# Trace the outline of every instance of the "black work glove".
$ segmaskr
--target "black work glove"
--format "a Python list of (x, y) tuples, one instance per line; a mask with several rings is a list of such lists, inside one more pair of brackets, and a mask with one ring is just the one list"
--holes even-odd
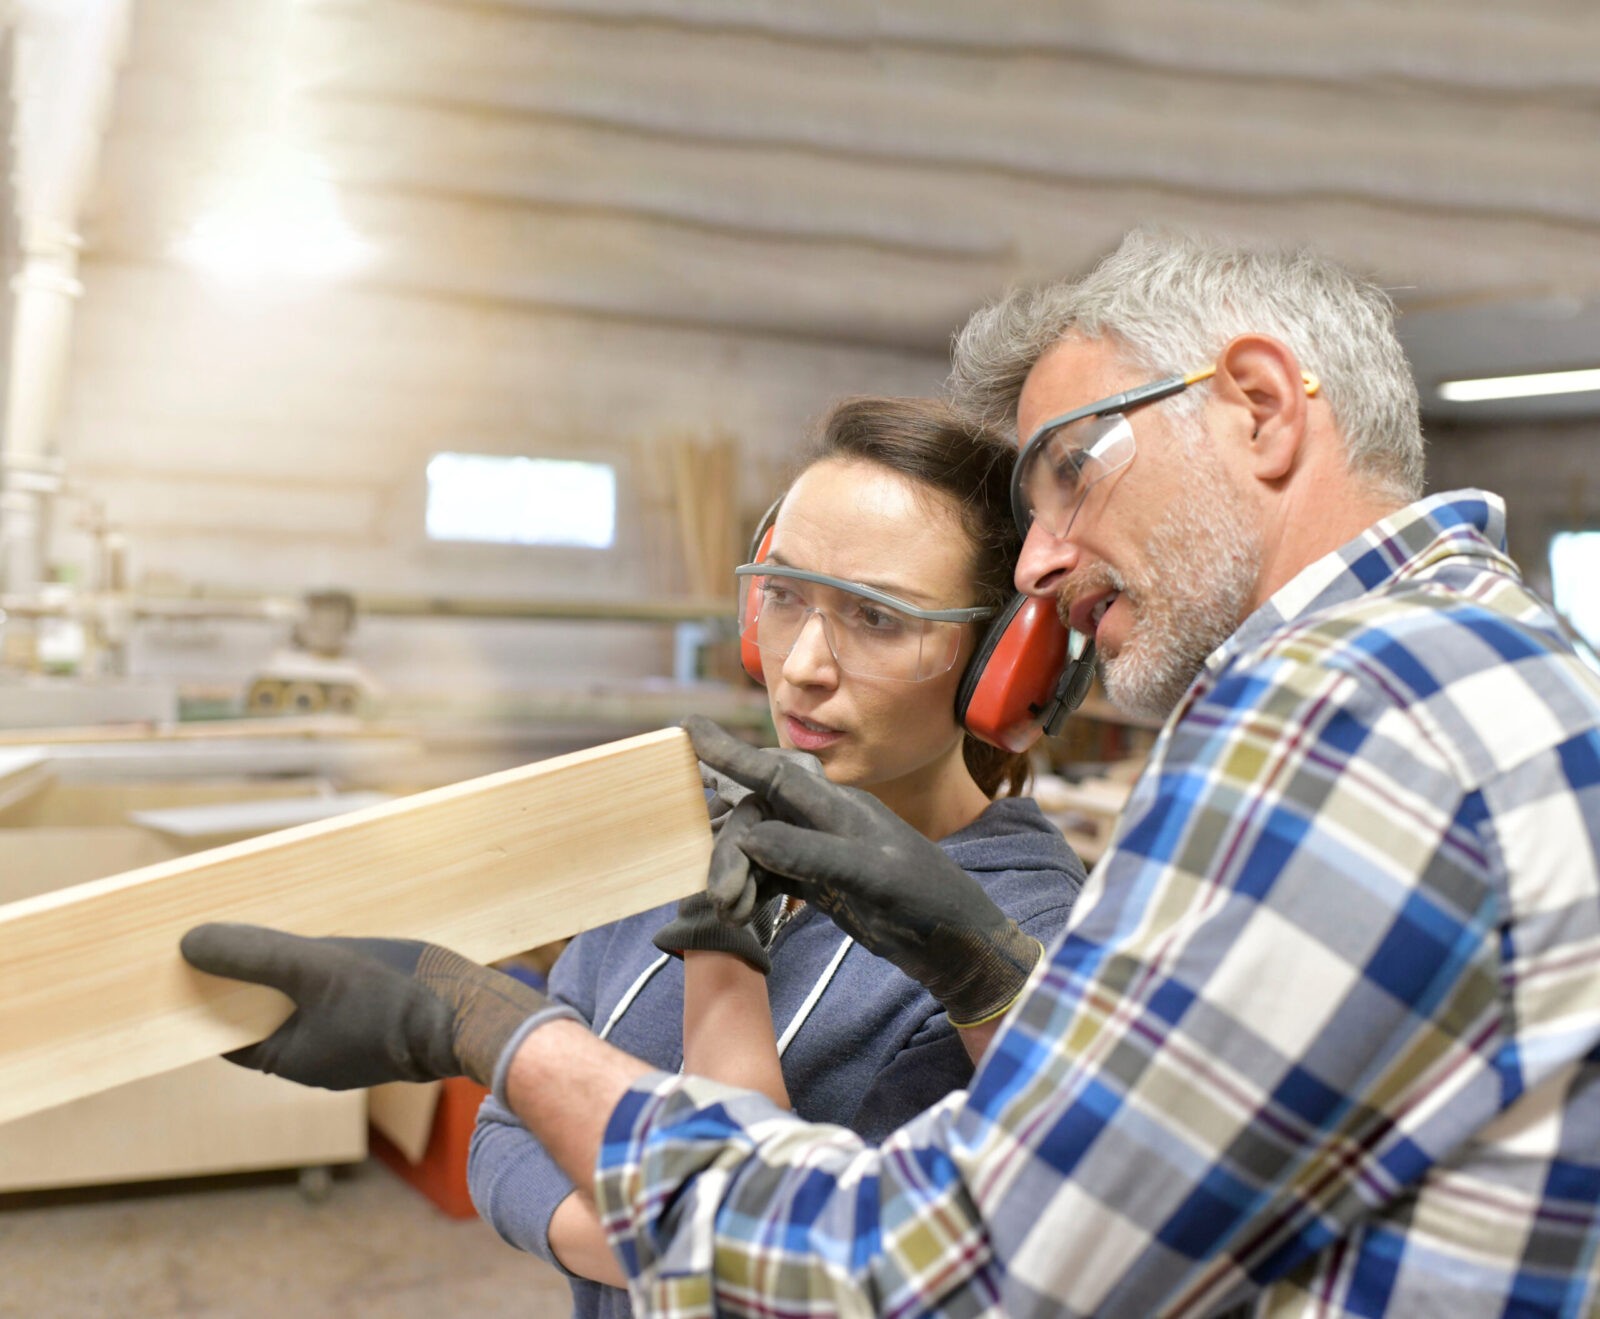
[[(768, 877), (753, 875), (747, 858), (737, 847), (737, 839), (764, 815), (762, 804), (748, 788), (702, 762), (699, 767), (702, 783), (713, 795), (707, 800), (715, 842), (710, 875), (724, 874), (737, 867), (741, 876), (741, 888), (749, 884), (748, 902), (716, 904), (705, 891), (682, 899), (674, 918), (653, 937), (656, 948), (676, 956), (685, 951), (714, 951), (734, 954), (763, 975), (771, 972), (770, 950), (785, 896)], [(815, 756), (797, 750), (780, 748), (770, 754), (820, 776), (823, 768)]]
[(750, 788), (762, 801), (769, 818), (753, 822), (731, 839), (751, 869), (714, 850), (708, 892), (720, 910), (734, 911), (770, 883), (817, 906), (854, 939), (925, 986), (957, 1026), (975, 1026), (1002, 1014), (1018, 995), (1043, 949), (992, 902), (977, 882), (931, 842), (870, 795), (796, 770), (769, 752), (743, 744), (706, 719), (694, 715), (683, 722), (701, 761)]
[(778, 913), (785, 898), (781, 892), (758, 909), (747, 925), (729, 925), (721, 919), (708, 894), (703, 891), (686, 897), (679, 903), (675, 916), (654, 935), (653, 942), (659, 950), (679, 957), (686, 951), (708, 951), (728, 953), (739, 957), (755, 970), (766, 976), (772, 970), (769, 949), (775, 932)]
[(547, 998), (529, 986), (436, 945), (410, 940), (367, 938), (308, 938), (253, 925), (213, 923), (189, 929), (179, 944), (185, 960), (203, 972), (276, 988), (294, 1001), (297, 1010), (266, 1039), (224, 1055), (233, 1063), (305, 1084), (339, 1091), (395, 1081), (425, 1081), (463, 1075), (488, 1086), (503, 1049), (524, 1022), (547, 1007)]
[[(750, 789), (701, 761), (698, 765), (702, 786), (711, 793), (707, 803), (713, 835), (718, 834), (733, 808), (750, 794)], [(801, 766), (811, 772), (819, 774), (823, 772), (820, 761), (810, 753), (788, 748), (777, 748), (772, 751), (775, 756)]]

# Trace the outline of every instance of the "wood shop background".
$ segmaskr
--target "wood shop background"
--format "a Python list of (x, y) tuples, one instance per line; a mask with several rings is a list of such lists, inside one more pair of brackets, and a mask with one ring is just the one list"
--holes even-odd
[[(7, 275), (0, 331), (0, 903), (666, 725), (696, 710), (760, 739), (772, 735), (764, 696), (737, 671), (732, 570), (818, 416), (841, 395), (936, 393), (953, 329), (1012, 284), (1083, 272), (1133, 224), (1166, 223), (1318, 245), (1392, 289), (1424, 404), (1431, 489), (1484, 485), (1508, 498), (1513, 554), (1592, 645), (1600, 634), (1600, 18), (1588, 2), (1183, 0), (985, 5), (933, 0), (0, 0), (0, 249)], [(452, 1178), (464, 1121), (447, 1093), (389, 1099), (250, 1085), (215, 1060), (0, 1126), (0, 1315), (564, 1313), (562, 1279), (473, 1222)], [(1040, 799), (1092, 860), (1153, 733), (1093, 697), (1063, 737), (1036, 753)], [(1447, 381), (1589, 368), (1579, 392), (1469, 401), (1446, 398)]]

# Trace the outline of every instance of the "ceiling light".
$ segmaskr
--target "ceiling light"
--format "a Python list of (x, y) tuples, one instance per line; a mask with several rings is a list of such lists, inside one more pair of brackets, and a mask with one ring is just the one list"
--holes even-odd
[(369, 261), (373, 250), (345, 221), (334, 189), (319, 159), (269, 134), (253, 141), (222, 185), (217, 201), (174, 247), (179, 256), (218, 277), (234, 283), (258, 283), (280, 279), (329, 278), (351, 273)]
[(1471, 402), (1595, 391), (1600, 390), (1600, 368), (1445, 381), (1440, 383), (1436, 392), (1442, 400), (1454, 402)]

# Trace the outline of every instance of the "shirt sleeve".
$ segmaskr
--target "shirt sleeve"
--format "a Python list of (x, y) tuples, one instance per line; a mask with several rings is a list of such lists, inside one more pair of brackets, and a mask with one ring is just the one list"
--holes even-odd
[(1480, 794), (1463, 789), (1417, 714), (1359, 676), (1280, 656), (1223, 680), (1192, 706), (1130, 801), (1117, 839), (1080, 899), (1072, 926), (1041, 963), (964, 1096), (958, 1093), (873, 1148), (839, 1128), (807, 1127), (756, 1099), (677, 1077), (640, 1082), (613, 1113), (601, 1159), (600, 1210), (626, 1267), (667, 1315), (713, 1300), (732, 1314), (764, 1314), (755, 1293), (826, 1297), (840, 1314), (945, 1308), (950, 1314), (1201, 1314), (1287, 1276), (1406, 1189), (1496, 1112), (1506, 1099), (1494, 1063), (1505, 1038), (1492, 887), (1486, 880)]
[[(903, 1123), (969, 1083), (974, 1067), (956, 1028), (951, 1025), (941, 1006), (918, 988), (930, 1012), (902, 1049), (873, 1077), (853, 1114), (846, 1116), (849, 1127), (870, 1141), (879, 1141)], [(1020, 927), (1047, 947), (1063, 928), (1080, 885), (1081, 874), (1038, 872), (1012, 872), (991, 885), (1000, 889), (1002, 909), (1019, 920)]]
[(549, 1223), (557, 1207), (573, 1191), (573, 1185), (542, 1146), (510, 1111), (489, 1095), (479, 1110), (469, 1149), (467, 1173), (471, 1199), (481, 1218), (508, 1244), (544, 1259), (566, 1273), (549, 1245)]

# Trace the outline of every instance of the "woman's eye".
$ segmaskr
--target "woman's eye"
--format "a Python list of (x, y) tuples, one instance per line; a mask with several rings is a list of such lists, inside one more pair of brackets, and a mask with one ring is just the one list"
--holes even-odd
[(771, 607), (779, 607), (793, 604), (796, 598), (794, 592), (784, 585), (768, 581), (763, 584), (761, 592), (764, 603)]
[(892, 611), (870, 604), (862, 604), (855, 610), (855, 617), (859, 626), (866, 630), (882, 633), (898, 631), (903, 625), (902, 617)]

